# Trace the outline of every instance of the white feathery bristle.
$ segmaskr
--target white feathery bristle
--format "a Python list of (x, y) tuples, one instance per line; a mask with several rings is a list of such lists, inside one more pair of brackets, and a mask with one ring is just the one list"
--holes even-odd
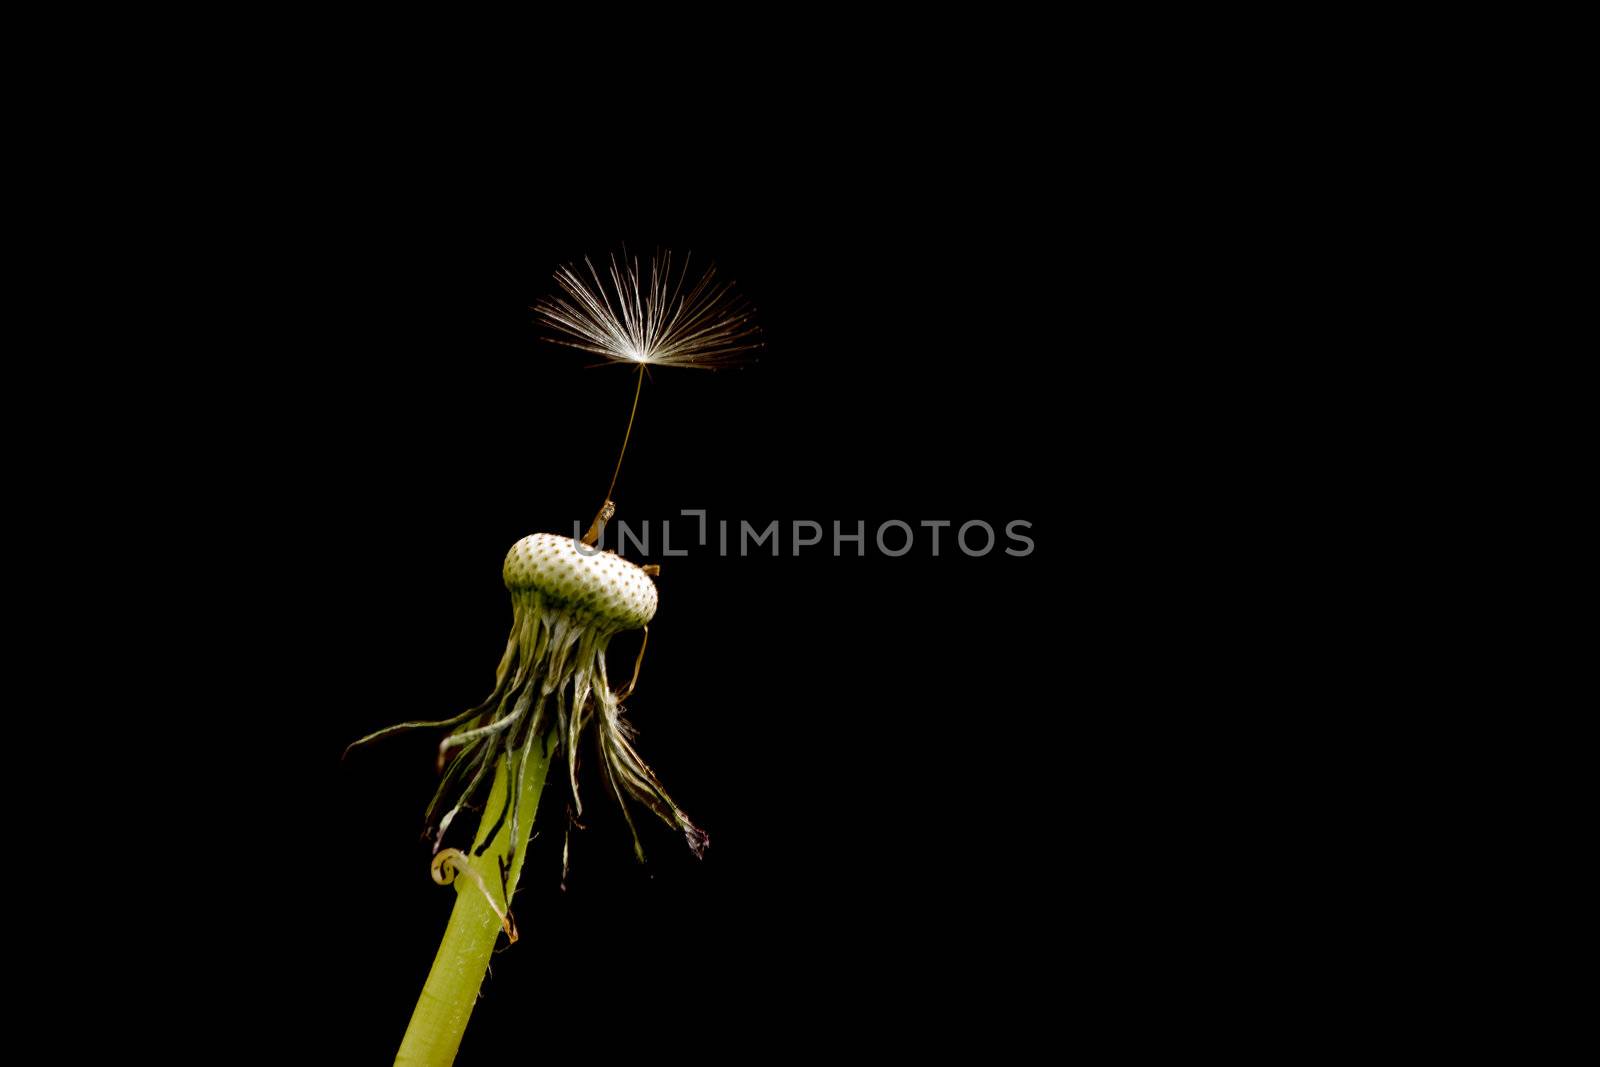
[(713, 265), (690, 281), (689, 256), (676, 271), (670, 250), (653, 256), (646, 278), (637, 258), (611, 256), (605, 280), (587, 257), (582, 261), (587, 275), (574, 264), (561, 267), (554, 277), (565, 295), (540, 299), (533, 310), (555, 334), (552, 341), (621, 362), (711, 368), (737, 362), (741, 353), (760, 347), (753, 306), (733, 292), (732, 283), (717, 283)]

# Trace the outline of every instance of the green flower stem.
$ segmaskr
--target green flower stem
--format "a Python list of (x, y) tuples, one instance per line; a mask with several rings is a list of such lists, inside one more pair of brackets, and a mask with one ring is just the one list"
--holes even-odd
[[(460, 872), (453, 883), (458, 894), (449, 923), (395, 1061), (397, 1067), (446, 1067), (453, 1063), (503, 926), (473, 879)], [(528, 841), (549, 763), (542, 740), (534, 738), (519, 808), (520, 833), (506, 891), (508, 899), (514, 893), (528, 849)], [(509, 851), (511, 829), (508, 817), (496, 833), (493, 844), (477, 857), (482, 840), (474, 842), (472, 864), (492, 894), (500, 891), (499, 860)], [(480, 834), (488, 833), (504, 803), (508, 786), (505, 761), (501, 761), (494, 777)]]

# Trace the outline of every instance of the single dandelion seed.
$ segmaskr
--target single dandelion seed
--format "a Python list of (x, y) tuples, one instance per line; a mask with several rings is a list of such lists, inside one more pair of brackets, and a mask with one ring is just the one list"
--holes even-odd
[(596, 545), (615, 510), (612, 498), (636, 417), (646, 368), (652, 365), (712, 369), (734, 365), (762, 344), (753, 306), (734, 291), (732, 282), (718, 282), (714, 264), (697, 273), (690, 265), (691, 253), (676, 268), (671, 250), (657, 252), (645, 273), (637, 257), (610, 255), (604, 277), (589, 258), (558, 268), (554, 279), (565, 295), (539, 299), (532, 309), (551, 332), (554, 343), (605, 356), (610, 361), (638, 366), (639, 374), (627, 427), (605, 499), (581, 542)]

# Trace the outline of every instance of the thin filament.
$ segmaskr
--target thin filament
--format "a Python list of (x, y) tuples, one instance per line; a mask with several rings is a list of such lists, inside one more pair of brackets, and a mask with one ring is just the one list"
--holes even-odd
[(606, 493), (606, 500), (610, 500), (616, 484), (631, 435), (631, 430), (636, 414), (643, 383), (645, 366), (641, 364), (639, 368), (639, 376), (634, 399), (623, 442), (610, 484)]

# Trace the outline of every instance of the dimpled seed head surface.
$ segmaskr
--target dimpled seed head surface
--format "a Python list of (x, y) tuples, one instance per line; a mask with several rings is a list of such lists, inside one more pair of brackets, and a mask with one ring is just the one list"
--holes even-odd
[(657, 591), (649, 576), (639, 567), (609, 551), (591, 549), (564, 535), (537, 533), (520, 539), (508, 552), (503, 571), (506, 586), (512, 590), (532, 589), (585, 611), (608, 618), (630, 629), (649, 623), (657, 608)]

